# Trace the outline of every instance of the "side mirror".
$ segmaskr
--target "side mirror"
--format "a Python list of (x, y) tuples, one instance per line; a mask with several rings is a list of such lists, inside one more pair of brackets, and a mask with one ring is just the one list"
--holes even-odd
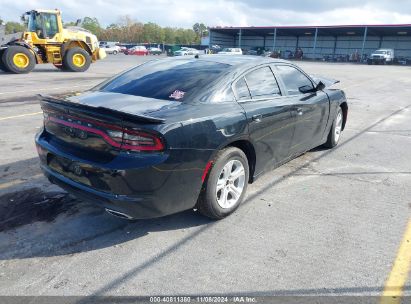
[(319, 91), (322, 90), (326, 87), (324, 83), (320, 81), (319, 81), (315, 89), (317, 90), (315, 91)]
[(311, 87), (313, 86), (308, 85), (304, 85), (306, 86), (299, 87), (299, 91), (304, 94), (307, 93), (312, 93), (316, 91), (318, 89)]

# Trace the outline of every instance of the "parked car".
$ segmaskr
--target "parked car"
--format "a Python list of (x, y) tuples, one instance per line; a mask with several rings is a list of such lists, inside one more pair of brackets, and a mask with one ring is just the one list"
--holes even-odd
[(174, 56), (178, 56), (193, 55), (198, 55), (199, 53), (199, 51), (197, 49), (185, 47), (183, 47), (179, 50), (174, 52)]
[(328, 148), (336, 146), (346, 125), (348, 108), (344, 91), (328, 88), (324, 85), (336, 82), (312, 78), (297, 66), (284, 60), (252, 56), (203, 55), (198, 58), (192, 57), (169, 58), (147, 62), (115, 77), (86, 92), (64, 96), (42, 96), (40, 101), (45, 123), (35, 140), (43, 171), (50, 181), (60, 186), (77, 197), (104, 207), (109, 213), (125, 218), (152, 218), (195, 208), (208, 217), (220, 219), (235, 211), (245, 196), (248, 184), (254, 181), (266, 171), (271, 170), (313, 148), (322, 145)]
[(113, 46), (118, 44), (121, 42), (109, 41), (99, 41), (99, 47), (101, 48), (105, 48), (107, 46)]
[(119, 46), (113, 45), (109, 46), (109, 45), (104, 48), (106, 52), (106, 53), (116, 55), (121, 52), (121, 48)]
[(149, 53), (145, 46), (136, 46), (129, 49), (126, 49), (124, 52), (125, 55), (148, 55)]
[(160, 48), (154, 47), (152, 47), (148, 49), (149, 53), (149, 54), (154, 55), (160, 55), (162, 54), (162, 50)]
[(375, 51), (374, 51), (367, 60), (367, 62), (369, 65), (374, 64), (392, 64), (394, 61), (394, 50), (392, 49), (379, 49)]
[(125, 46), (119, 46), (121, 54), (122, 53), (124, 53), (127, 49), (127, 47)]
[(212, 44), (211, 49), (208, 50), (213, 54), (216, 54), (220, 52), (222, 49), (220, 45), (213, 45)]
[(221, 51), (217, 53), (219, 54), (226, 55), (242, 55), (243, 53), (241, 49), (242, 48), (225, 48)]
[(265, 51), (268, 51), (268, 48), (267, 50), (263, 47), (253, 47), (247, 51), (246, 54), (248, 55), (252, 55), (256, 56), (264, 54)]

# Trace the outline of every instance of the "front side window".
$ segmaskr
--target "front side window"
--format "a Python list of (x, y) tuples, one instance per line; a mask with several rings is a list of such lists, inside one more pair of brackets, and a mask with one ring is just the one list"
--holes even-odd
[(31, 12), (29, 16), (28, 25), (28, 31), (36, 33), (38, 37), (43, 39), (48, 38), (52, 38), (58, 33), (58, 29), (57, 16), (54, 14), (45, 13)]
[(57, 17), (55, 14), (51, 14), (45, 13), (43, 17), (44, 23), (45, 32), (46, 32), (45, 36), (50, 38), (54, 37), (54, 35), (58, 33), (58, 30)]
[(251, 72), (246, 75), (245, 78), (252, 98), (258, 98), (264, 96), (270, 96), (281, 95), (279, 87), (275, 78), (270, 68), (268, 67), (262, 67)]
[(277, 72), (281, 78), (289, 95), (293, 95), (304, 94), (300, 91), (303, 89), (307, 90), (308, 89), (314, 89), (313, 85), (310, 79), (300, 71), (294, 67), (285, 65), (276, 65)]

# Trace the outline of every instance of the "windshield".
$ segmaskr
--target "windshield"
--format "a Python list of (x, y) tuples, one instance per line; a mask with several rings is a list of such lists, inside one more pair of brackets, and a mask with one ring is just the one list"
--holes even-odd
[(374, 52), (376, 53), (374, 54), (387, 54), (387, 52), (386, 51), (382, 51), (378, 50)]
[(231, 66), (226, 64), (197, 60), (161, 60), (147, 63), (137, 67), (119, 76), (97, 88), (99, 90), (105, 92), (112, 92), (165, 100), (176, 100), (181, 101), (188, 100), (196, 95), (212, 83), (224, 72), (228, 70)]
[(225, 48), (221, 51), (226, 52), (230, 52), (233, 50), (230, 48)]
[(54, 37), (54, 35), (58, 33), (58, 28), (57, 17), (55, 14), (47, 13), (30, 12), (28, 19), (28, 32), (35, 32), (39, 38), (50, 38)]

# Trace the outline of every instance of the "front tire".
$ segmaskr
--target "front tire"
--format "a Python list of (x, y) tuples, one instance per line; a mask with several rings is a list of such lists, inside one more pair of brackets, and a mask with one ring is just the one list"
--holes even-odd
[(34, 69), (36, 63), (34, 55), (30, 50), (24, 47), (16, 45), (8, 47), (4, 52), (2, 58), (2, 63), (7, 71), (17, 74), (21, 74), (28, 73)]
[(335, 147), (338, 143), (341, 137), (343, 126), (343, 112), (341, 107), (339, 107), (336, 114), (328, 136), (327, 141), (324, 145), (327, 148), (331, 148)]
[(243, 151), (234, 147), (230, 147), (220, 151), (215, 158), (212, 168), (204, 185), (204, 187), (197, 203), (198, 210), (204, 215), (213, 219), (221, 219), (233, 213), (240, 205), (245, 195), (247, 189), (249, 177), (249, 167), (247, 158)]
[(63, 67), (69, 71), (76, 72), (82, 72), (86, 71), (89, 67), (91, 63), (91, 57), (87, 51), (79, 47), (76, 47), (69, 49), (64, 56), (63, 61)]

